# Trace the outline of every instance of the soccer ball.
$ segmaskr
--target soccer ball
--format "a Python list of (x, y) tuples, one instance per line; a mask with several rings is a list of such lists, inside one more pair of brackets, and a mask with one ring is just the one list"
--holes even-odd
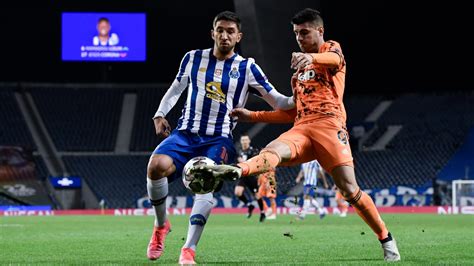
[(210, 172), (209, 175), (195, 176), (190, 172), (193, 168), (204, 165), (217, 165), (212, 159), (202, 156), (196, 157), (188, 161), (184, 167), (182, 175), (183, 183), (185, 187), (194, 193), (199, 194), (205, 194), (213, 191), (219, 186), (222, 181), (216, 180)]

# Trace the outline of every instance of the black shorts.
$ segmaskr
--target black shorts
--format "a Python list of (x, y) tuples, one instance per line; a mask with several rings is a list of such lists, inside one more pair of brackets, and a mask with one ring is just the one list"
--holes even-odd
[(246, 187), (253, 193), (257, 193), (258, 191), (258, 183), (257, 176), (246, 176), (239, 179), (237, 186), (241, 186)]

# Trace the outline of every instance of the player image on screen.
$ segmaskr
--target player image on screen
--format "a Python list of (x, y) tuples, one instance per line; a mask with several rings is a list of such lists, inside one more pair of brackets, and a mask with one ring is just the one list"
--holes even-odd
[(101, 17), (98, 21), (97, 25), (97, 29), (98, 35), (93, 37), (93, 45), (98, 46), (114, 46), (119, 44), (119, 38), (117, 34), (115, 33), (111, 33), (111, 24), (108, 18), (104, 17)]
[[(147, 189), (156, 217), (152, 236), (148, 246), (147, 255), (150, 260), (156, 260), (163, 254), (165, 238), (171, 227), (166, 211), (166, 199), (168, 195), (168, 183), (180, 178), (184, 165), (192, 158), (198, 156), (206, 156), (218, 164), (235, 162), (236, 153), (232, 138), (232, 131), (237, 123), (230, 115), (231, 109), (244, 106), (250, 93), (260, 96), (275, 109), (287, 110), (294, 107), (293, 97), (287, 97), (279, 93), (268, 80), (253, 58), (245, 58), (233, 51), (242, 38), (240, 18), (233, 12), (225, 11), (214, 17), (211, 33), (214, 44), (212, 48), (201, 50), (193, 50), (186, 53), (181, 62), (177, 76), (165, 94), (153, 119), (157, 136), (166, 137), (156, 148), (150, 158), (147, 171)], [(195, 264), (195, 254), (196, 248), (215, 202), (212, 192), (205, 194), (196, 194), (189, 219), (187, 239), (182, 248), (179, 260), (179, 264)], [(187, 99), (176, 129), (172, 131), (165, 117), (174, 106), (182, 93), (187, 88)]]
[(295, 70), (291, 82), (296, 104), (296, 108), (289, 111), (268, 111), (252, 112), (243, 108), (233, 110), (232, 115), (237, 116), (240, 121), (284, 123), (294, 123), (292, 128), (267, 145), (258, 155), (236, 166), (228, 165), (205, 166), (202, 170), (203, 173), (213, 172), (215, 178), (234, 179), (249, 175), (262, 173), (280, 165), (291, 166), (317, 159), (321, 165), (333, 178), (336, 185), (343, 196), (354, 208), (359, 216), (363, 219), (376, 235), (381, 244), (385, 261), (400, 261), (400, 256), (396, 242), (388, 230), (377, 209), (371, 197), (358, 186), (355, 174), (353, 160), (346, 128), (346, 113), (343, 101), (343, 96), (345, 87), (346, 63), (340, 44), (334, 41), (324, 41), (325, 30), (323, 21), (319, 11), (307, 8), (295, 14), (291, 21), (296, 40), (302, 52), (293, 52), (290, 66)]
[(66, 61), (146, 61), (146, 14), (142, 13), (101, 13), (63, 12), (62, 17), (62, 59)]

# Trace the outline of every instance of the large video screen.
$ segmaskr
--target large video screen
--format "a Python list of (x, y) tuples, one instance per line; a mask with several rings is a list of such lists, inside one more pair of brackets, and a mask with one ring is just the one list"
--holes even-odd
[(146, 15), (143, 13), (71, 13), (67, 12), (62, 14), (62, 61), (146, 61)]

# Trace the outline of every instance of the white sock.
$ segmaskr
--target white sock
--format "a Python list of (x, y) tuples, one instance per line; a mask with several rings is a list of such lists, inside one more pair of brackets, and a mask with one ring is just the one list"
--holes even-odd
[(152, 180), (149, 178), (147, 178), (147, 187), (148, 195), (155, 211), (155, 226), (163, 226), (167, 218), (166, 211), (166, 200), (168, 193), (168, 181), (166, 177), (156, 180)]
[(184, 244), (183, 248), (190, 248), (195, 250), (198, 243), (202, 234), (203, 230), (212, 209), (214, 205), (213, 195), (211, 192), (206, 194), (196, 194), (195, 199), (191, 213), (190, 218), (186, 243)]
[(312, 200), (311, 198), (311, 205), (313, 205), (317, 210), (320, 214), (324, 212), (324, 211), (320, 206), (317, 200), (313, 198)]
[(309, 207), (311, 206), (310, 199), (304, 199), (303, 207), (301, 212), (300, 216), (305, 217), (306, 215), (309, 211)]

